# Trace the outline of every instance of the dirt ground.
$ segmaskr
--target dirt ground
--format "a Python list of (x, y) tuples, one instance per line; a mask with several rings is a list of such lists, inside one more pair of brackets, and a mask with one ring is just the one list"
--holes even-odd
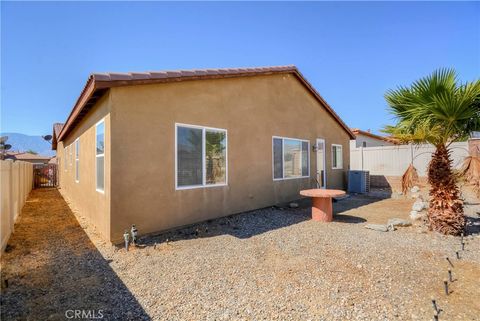
[[(465, 252), (460, 250), (460, 239), (428, 232), (421, 226), (410, 226), (386, 233), (365, 229), (367, 223), (385, 224), (389, 217), (408, 219), (413, 199), (401, 197), (383, 199), (376, 197), (354, 196), (334, 204), (335, 221), (327, 224), (311, 221), (308, 202), (301, 202), (300, 209), (269, 208), (202, 223), (177, 231), (141, 238), (140, 246), (129, 251), (106, 244), (81, 213), (74, 213), (55, 189), (41, 189), (32, 192), (17, 224), (6, 253), (1, 258), (2, 277), (1, 320), (65, 320), (67, 311), (74, 310), (90, 311), (89, 319), (120, 320), (431, 320), (433, 316), (432, 297), (436, 299), (440, 311), (440, 320), (480, 320), (480, 236), (466, 236)], [(467, 208), (472, 224), (478, 224), (479, 201), (468, 195)], [(449, 267), (452, 271), (454, 280), (449, 285), (449, 296), (444, 293), (443, 283)], [(452, 261), (453, 267), (449, 266), (446, 256)], [(461, 259), (455, 258), (458, 250)]]

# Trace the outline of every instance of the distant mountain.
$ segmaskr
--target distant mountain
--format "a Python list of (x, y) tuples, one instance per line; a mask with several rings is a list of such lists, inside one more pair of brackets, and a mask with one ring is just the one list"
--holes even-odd
[(40, 155), (51, 156), (55, 156), (55, 151), (51, 150), (51, 144), (43, 139), (41, 136), (35, 136), (27, 135), (19, 133), (1, 133), (0, 136), (8, 136), (6, 143), (12, 145), (11, 151), (24, 151), (31, 150), (36, 152)]

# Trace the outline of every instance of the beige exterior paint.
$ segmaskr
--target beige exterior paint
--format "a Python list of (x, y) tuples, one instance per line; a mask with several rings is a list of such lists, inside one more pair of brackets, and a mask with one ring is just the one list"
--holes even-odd
[[(310, 178), (273, 181), (272, 172), (272, 135), (310, 140), (310, 145), (315, 144), (316, 138), (325, 138), (326, 144), (327, 187), (332, 188), (343, 188), (349, 161), (349, 135), (319, 103), (317, 99), (291, 74), (180, 82), (150, 85), (111, 88), (112, 156), (112, 221), (111, 238), (113, 242), (120, 241), (124, 229), (135, 223), (142, 233), (154, 232), (209, 219), (263, 207), (299, 198), (298, 190), (315, 187), (315, 153), (310, 152)], [(175, 123), (181, 123), (226, 129), (228, 133), (228, 186), (175, 190)], [(332, 170), (331, 144), (343, 144), (343, 170)]]
[[(67, 199), (71, 206), (77, 210), (91, 221), (106, 239), (110, 240), (110, 198), (110, 169), (111, 157), (110, 130), (111, 126), (110, 115), (110, 94), (107, 93), (65, 139), (57, 144), (57, 156), (59, 167), (59, 182), (61, 194)], [(105, 186), (104, 193), (96, 191), (96, 162), (95, 155), (96, 133), (95, 125), (104, 118), (105, 120)], [(79, 166), (79, 182), (75, 181), (75, 141), (78, 137), (80, 143)], [(70, 145), (72, 155), (65, 155), (65, 147)], [(65, 168), (65, 157), (67, 156), (67, 165)]]
[[(282, 202), (298, 199), (300, 190), (315, 187), (316, 155), (311, 148), (319, 137), (326, 141), (327, 188), (343, 188), (349, 161), (349, 135), (293, 74), (279, 74), (274, 75), (178, 82), (118, 87), (111, 88), (65, 140), (58, 144), (61, 192), (80, 211), (90, 219), (109, 240), (115, 243), (121, 242), (123, 231), (135, 223), (142, 234), (160, 231), (209, 219), (273, 205)], [(228, 133), (228, 186), (211, 187), (180, 190), (175, 189), (175, 123), (180, 123), (225, 129)], [(303, 178), (274, 181), (272, 171), (272, 136), (278, 136), (302, 139), (310, 141), (310, 178)], [(105, 195), (95, 191), (95, 124), (104, 117), (105, 121), (106, 152), (105, 157)], [(80, 169), (80, 183), (75, 182), (74, 158), (71, 166), (64, 170), (64, 145), (73, 144), (78, 136), (81, 142)], [(332, 169), (331, 144), (341, 144), (343, 148), (343, 169)]]

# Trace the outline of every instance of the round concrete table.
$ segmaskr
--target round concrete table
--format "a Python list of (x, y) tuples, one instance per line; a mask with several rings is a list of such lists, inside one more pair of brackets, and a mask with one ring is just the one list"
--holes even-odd
[(336, 197), (345, 195), (345, 192), (341, 190), (323, 189), (311, 189), (300, 191), (300, 195), (310, 197), (312, 197), (312, 220), (316, 221), (329, 222), (333, 221), (332, 197)]

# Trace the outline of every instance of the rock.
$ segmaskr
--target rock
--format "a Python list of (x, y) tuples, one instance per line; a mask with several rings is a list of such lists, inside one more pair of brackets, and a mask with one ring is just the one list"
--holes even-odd
[(412, 210), (415, 211), (419, 212), (426, 208), (425, 204), (422, 200), (418, 199), (416, 200), (418, 201), (415, 201), (412, 207)]
[(396, 218), (392, 218), (394, 219), (389, 219), (387, 223), (388, 226), (399, 226), (404, 227), (411, 226), (412, 224), (410, 221), (402, 219)]
[(295, 202), (291, 202), (289, 205), (290, 208), (298, 208), (299, 206), (299, 204)]
[(376, 224), (369, 224), (365, 225), (365, 228), (374, 230), (384, 232), (388, 232), (389, 230), (387, 226), (388, 225)]
[(423, 216), (422, 214), (417, 211), (414, 210), (410, 212), (410, 218), (413, 220), (420, 220)]
[(420, 190), (421, 189), (417, 186), (413, 186), (411, 189), (411, 193), (418, 193)]

